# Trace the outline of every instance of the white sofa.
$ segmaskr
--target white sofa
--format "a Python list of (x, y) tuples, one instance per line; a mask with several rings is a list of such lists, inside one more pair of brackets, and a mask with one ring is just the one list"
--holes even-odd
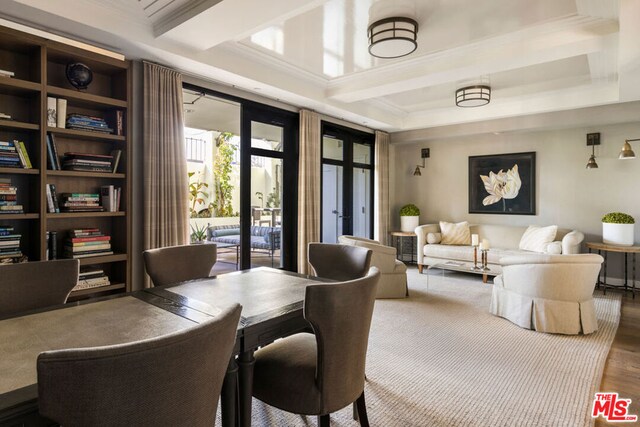
[(531, 329), (541, 332), (565, 334), (588, 334), (597, 331), (597, 323), (594, 302), (592, 296), (603, 259), (600, 255), (594, 254), (566, 255), (538, 255), (504, 257), (501, 261), (503, 273), (494, 279), (494, 283), (490, 310), (492, 314), (505, 318), (523, 328)]
[(407, 273), (406, 275), (407, 268), (405, 264), (396, 259), (396, 248), (381, 245), (378, 241), (354, 236), (340, 236), (337, 241), (341, 244), (363, 247), (372, 250), (371, 266), (379, 268), (381, 275), (378, 283), (376, 299), (389, 298), (404, 298), (408, 296)]
[[(487, 238), (491, 247), (487, 254), (487, 262), (490, 269), (488, 274), (494, 276), (502, 273), (502, 269), (500, 263), (500, 259), (507, 256), (537, 256), (539, 253), (519, 249), (519, 243), (527, 227), (500, 225), (470, 225), (470, 233), (479, 235), (480, 241)], [(462, 265), (451, 269), (468, 268), (473, 267), (473, 247), (469, 245), (460, 246), (456, 245), (428, 244), (427, 239), (428, 233), (440, 233), (440, 224), (427, 224), (419, 226), (414, 230), (417, 235), (417, 260), (419, 272), (422, 272), (424, 267), (438, 264), (446, 270), (446, 262), (462, 263)], [(549, 246), (549, 250), (563, 254), (580, 254), (580, 246), (585, 236), (581, 232), (558, 228), (554, 244)], [(480, 251), (478, 251), (478, 264), (480, 264)]]

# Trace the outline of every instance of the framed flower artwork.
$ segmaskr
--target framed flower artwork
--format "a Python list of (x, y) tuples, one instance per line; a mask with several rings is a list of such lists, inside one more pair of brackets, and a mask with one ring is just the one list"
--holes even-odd
[(469, 156), (469, 213), (495, 214), (536, 215), (535, 202), (535, 166), (536, 152), (517, 153), (479, 156)]

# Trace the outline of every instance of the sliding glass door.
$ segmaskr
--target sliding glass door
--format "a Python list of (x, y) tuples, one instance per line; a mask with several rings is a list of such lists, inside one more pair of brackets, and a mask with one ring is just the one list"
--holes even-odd
[(352, 235), (368, 238), (373, 238), (373, 135), (331, 124), (323, 123), (322, 134), (322, 241), (328, 243), (336, 243), (340, 235)]

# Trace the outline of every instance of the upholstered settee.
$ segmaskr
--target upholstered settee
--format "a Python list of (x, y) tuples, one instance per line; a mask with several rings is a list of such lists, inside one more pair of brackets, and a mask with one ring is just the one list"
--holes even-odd
[[(456, 263), (454, 270), (463, 267), (472, 267), (474, 261), (473, 248), (469, 242), (463, 245), (449, 245), (437, 243), (429, 243), (433, 236), (439, 236), (441, 232), (439, 224), (428, 224), (419, 226), (415, 230), (417, 237), (417, 260), (419, 271), (422, 272), (424, 267), (437, 264), (441, 267), (446, 269), (446, 262)], [(478, 234), (480, 242), (485, 239), (490, 242), (490, 249), (487, 253), (487, 262), (490, 269), (488, 275), (499, 275), (502, 271), (500, 259), (507, 256), (536, 256), (540, 253), (519, 249), (521, 239), (528, 227), (515, 226), (478, 224), (480, 225), (469, 225), (469, 234)], [(557, 254), (576, 254), (580, 252), (580, 246), (585, 236), (581, 232), (558, 228), (553, 242), (545, 246), (544, 253)], [(480, 263), (480, 251), (478, 251), (478, 263)]]
[(597, 323), (594, 302), (592, 296), (603, 259), (600, 255), (594, 254), (566, 255), (537, 255), (503, 257), (501, 261), (503, 274), (495, 277), (490, 310), (492, 314), (505, 318), (521, 327), (542, 332), (565, 334), (588, 334), (597, 331)]
[(340, 236), (338, 240), (340, 244), (363, 247), (372, 250), (371, 267), (377, 267), (380, 271), (381, 275), (378, 284), (376, 298), (380, 299), (385, 298), (403, 298), (408, 296), (407, 276), (406, 272), (407, 268), (404, 263), (396, 259), (396, 248), (381, 245), (378, 241), (354, 236)]
[[(280, 249), (281, 231), (279, 227), (250, 226), (250, 247), (253, 249), (260, 249), (268, 251), (271, 256), (273, 252)], [(207, 230), (207, 241), (234, 244), (240, 244), (240, 229), (239, 225), (220, 225), (218, 226), (209, 226)]]

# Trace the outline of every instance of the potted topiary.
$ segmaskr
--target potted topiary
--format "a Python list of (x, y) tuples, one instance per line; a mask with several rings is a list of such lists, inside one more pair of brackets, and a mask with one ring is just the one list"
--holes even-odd
[(633, 246), (634, 242), (634, 227), (635, 221), (633, 217), (627, 214), (618, 212), (614, 212), (606, 214), (602, 217), (603, 233), (603, 243), (622, 246)]
[(401, 231), (406, 232), (413, 232), (419, 224), (419, 219), (420, 211), (418, 207), (413, 204), (407, 204), (401, 208), (399, 212), (401, 221)]

